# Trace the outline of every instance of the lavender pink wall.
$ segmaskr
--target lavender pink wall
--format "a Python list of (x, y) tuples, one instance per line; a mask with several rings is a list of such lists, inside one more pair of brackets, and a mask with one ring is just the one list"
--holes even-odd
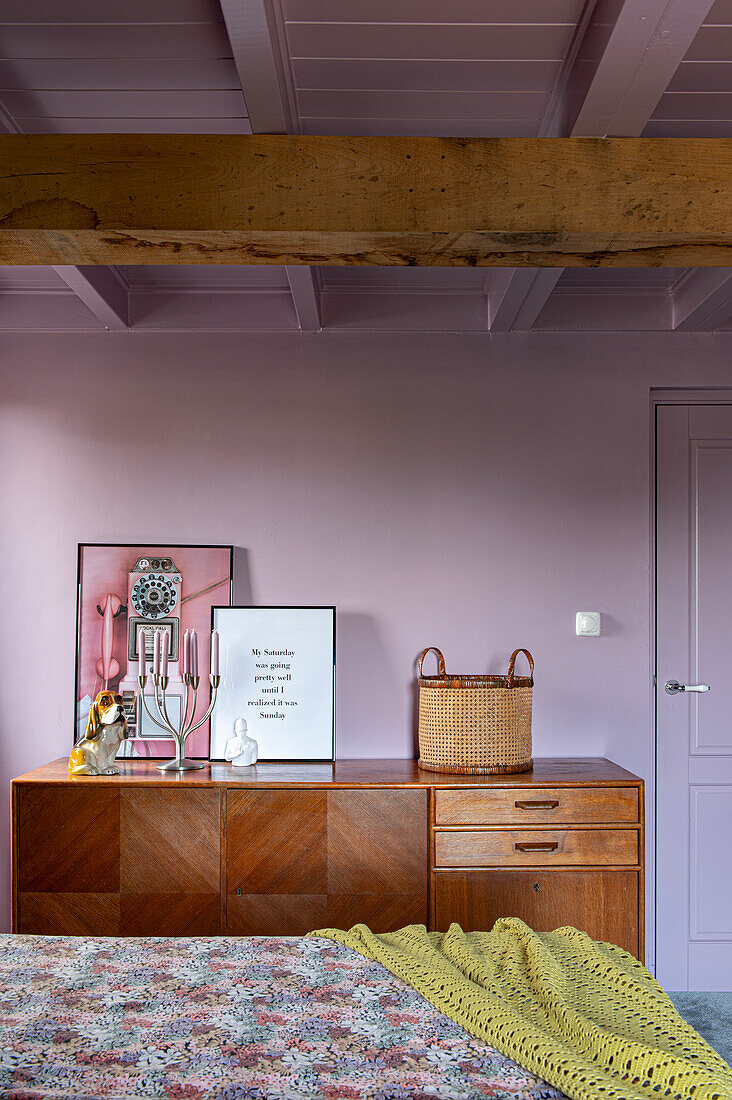
[[(237, 545), (238, 602), (338, 605), (338, 755), (343, 756), (412, 756), (413, 661), (423, 645), (438, 644), (452, 671), (500, 671), (513, 647), (528, 646), (536, 656), (535, 747), (536, 755), (606, 755), (649, 778), (652, 757), (649, 724), (649, 391), (652, 386), (728, 386), (730, 336), (660, 335), (352, 336), (128, 335), (0, 336), (0, 426), (2, 538), (0, 661), (0, 766), (5, 816), (9, 778), (68, 751), (72, 737), (76, 542), (223, 542)], [(601, 610), (604, 630), (600, 639), (578, 639), (573, 632), (576, 610)], [(3, 844), (0, 883), (7, 883), (7, 846)]]

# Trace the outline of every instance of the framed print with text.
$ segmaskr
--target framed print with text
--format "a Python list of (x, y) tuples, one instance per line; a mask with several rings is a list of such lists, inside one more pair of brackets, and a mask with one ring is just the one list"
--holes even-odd
[(233, 734), (237, 719), (242, 718), (247, 721), (248, 734), (258, 742), (260, 760), (295, 761), (329, 761), (334, 759), (335, 679), (335, 607), (230, 607), (212, 606), (211, 625), (219, 633), (221, 680), (216, 707), (211, 720), (211, 760), (223, 760), (226, 743)]

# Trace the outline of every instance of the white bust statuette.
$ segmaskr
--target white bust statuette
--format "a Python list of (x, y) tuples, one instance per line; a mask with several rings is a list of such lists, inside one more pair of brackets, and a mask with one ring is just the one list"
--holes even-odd
[(258, 742), (247, 734), (247, 720), (238, 717), (234, 726), (234, 736), (227, 741), (225, 748), (225, 759), (237, 767), (247, 767), (256, 763), (258, 756)]

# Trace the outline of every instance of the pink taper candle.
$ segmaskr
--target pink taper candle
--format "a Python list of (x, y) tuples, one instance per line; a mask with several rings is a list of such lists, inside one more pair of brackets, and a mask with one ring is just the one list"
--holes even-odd
[(154, 633), (153, 656), (153, 675), (160, 675), (161, 646), (161, 632), (156, 629)]
[(183, 675), (190, 673), (190, 635), (189, 630), (186, 630), (184, 634), (183, 649)]
[(141, 628), (138, 633), (138, 676), (143, 677), (147, 674), (146, 663), (146, 642), (145, 631)]
[(161, 676), (168, 677), (168, 665), (170, 642), (170, 637), (167, 631), (163, 633), (162, 640), (161, 667)]
[(211, 637), (211, 650), (210, 671), (212, 676), (219, 676), (219, 632), (213, 629)]
[(196, 631), (192, 629), (190, 636), (190, 654), (191, 676), (194, 677), (198, 677), (198, 640)]

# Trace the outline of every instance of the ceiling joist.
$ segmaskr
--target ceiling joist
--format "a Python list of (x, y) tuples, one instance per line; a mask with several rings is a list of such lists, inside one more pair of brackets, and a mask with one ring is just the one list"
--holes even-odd
[(722, 268), (721, 269), (699, 270), (689, 274), (675, 293), (673, 301), (673, 330), (678, 331), (713, 331), (721, 327), (732, 315), (732, 269)]
[(562, 274), (562, 268), (546, 268), (536, 269), (525, 267), (512, 272), (506, 271), (494, 272), (488, 291), (489, 313), (489, 330), (493, 332), (531, 329)]
[(201, 135), (0, 135), (0, 264), (25, 264), (238, 263), (465, 266), (716, 266), (732, 264), (732, 196), (726, 182), (732, 174), (732, 142), (722, 139), (494, 139)]
[(599, 0), (594, 9), (592, 23), (584, 37), (553, 120), (555, 129), (545, 131), (543, 136), (637, 136), (642, 133), (711, 8), (714, 0), (625, 0), (618, 9), (617, 0)]
[(282, 133), (289, 128), (286, 108), (280, 92), (281, 77), (272, 43), (272, 35), (263, 0), (219, 0), (236, 67), (253, 131), (265, 133)]
[(287, 266), (285, 270), (291, 292), (300, 330), (304, 332), (319, 332), (322, 327), (320, 301), (320, 291), (317, 270), (307, 266)]
[(129, 312), (129, 292), (114, 270), (105, 266), (64, 266), (54, 265), (54, 270), (108, 331), (127, 331), (130, 325)]
[[(640, 136), (710, 9), (714, 0), (622, 0), (587, 0), (540, 132), (540, 137), (570, 137)], [(525, 328), (535, 321), (562, 273), (558, 270), (553, 282), (545, 270), (533, 279), (521, 267), (502, 288), (500, 304), (490, 311), (490, 330)], [(515, 308), (517, 296), (524, 298)]]

